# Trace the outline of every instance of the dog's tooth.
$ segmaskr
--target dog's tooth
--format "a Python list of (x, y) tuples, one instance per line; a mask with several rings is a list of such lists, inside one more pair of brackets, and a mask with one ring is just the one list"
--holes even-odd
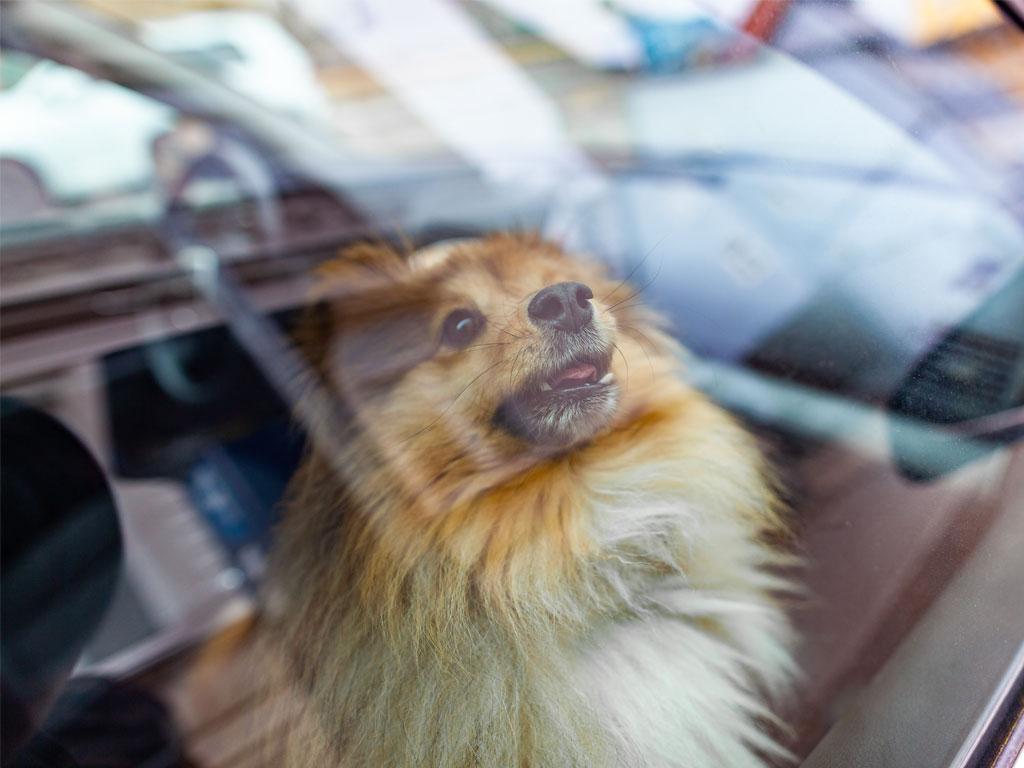
[(598, 382), (602, 384), (607, 384), (611, 382), (614, 378), (613, 372), (607, 372)]
[(551, 391), (552, 387), (548, 383), (544, 382), (540, 386), (541, 391)]

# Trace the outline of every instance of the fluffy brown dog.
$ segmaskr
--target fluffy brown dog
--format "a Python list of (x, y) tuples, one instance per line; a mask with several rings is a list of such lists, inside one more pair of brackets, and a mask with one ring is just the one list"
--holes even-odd
[(779, 750), (761, 728), (770, 715), (761, 700), (790, 677), (789, 626), (775, 596), (786, 584), (773, 572), (785, 557), (771, 542), (782, 526), (761, 458), (751, 438), (732, 419), (683, 382), (679, 352), (629, 286), (610, 279), (602, 270), (535, 239), (505, 235), (419, 251), (406, 259), (375, 245), (351, 249), (325, 272), (325, 287), (333, 296), (326, 324), (312, 334), (320, 373), (349, 416), (348, 435), (312, 450), (294, 482), (271, 581), (281, 598), (274, 638), (307, 705), (301, 728), (292, 733), (291, 765), (378, 766), (759, 766)]

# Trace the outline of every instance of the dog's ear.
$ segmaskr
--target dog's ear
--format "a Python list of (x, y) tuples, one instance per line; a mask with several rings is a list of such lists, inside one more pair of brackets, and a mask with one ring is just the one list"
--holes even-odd
[(359, 308), (335, 309), (334, 320), (336, 332), (325, 362), (330, 368), (336, 382), (341, 382), (349, 395), (361, 399), (384, 393), (407, 372), (436, 353), (439, 343), (433, 329), (434, 307), (428, 295), (417, 295), (418, 291), (408, 291), (401, 298), (390, 294), (387, 301), (376, 301), (370, 296)]
[(398, 251), (385, 245), (363, 243), (346, 248), (334, 259), (318, 267), (313, 305), (302, 323), (300, 343), (322, 375), (327, 374), (351, 396), (365, 397), (376, 392), (382, 392), (405, 372), (432, 355), (437, 347), (432, 321), (436, 302), (437, 285), (409, 279), (412, 272), (407, 261)]
[(407, 269), (403, 257), (388, 245), (381, 243), (362, 242), (343, 248), (336, 257), (319, 265), (314, 272), (313, 288), (306, 307), (293, 335), (300, 350), (320, 374), (325, 374), (325, 361), (329, 344), (337, 329), (337, 320), (331, 304), (339, 299), (346, 304), (356, 297), (372, 296), (396, 282)]
[(303, 309), (298, 322), (292, 333), (293, 340), (298, 350), (317, 373), (322, 376), (326, 373), (325, 362), (328, 346), (333, 334), (333, 324), (330, 306), (326, 300), (321, 299), (310, 303)]
[(399, 280), (408, 273), (408, 264), (401, 254), (386, 244), (362, 242), (344, 248), (337, 257), (319, 266), (316, 271), (320, 297), (336, 293), (347, 294), (377, 289), (388, 283)]

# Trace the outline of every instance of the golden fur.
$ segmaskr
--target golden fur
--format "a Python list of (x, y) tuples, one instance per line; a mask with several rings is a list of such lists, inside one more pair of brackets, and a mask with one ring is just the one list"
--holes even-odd
[[(755, 443), (731, 418), (683, 382), (679, 351), (629, 286), (535, 238), (501, 235), (401, 257), (385, 247), (357, 246), (323, 270), (322, 283), (328, 311), (306, 328), (307, 344), (325, 384), (343, 407), (345, 431), (330, 447), (314, 446), (295, 479), (272, 570), (272, 644), (286, 660), (285, 673), (305, 704), (302, 726), (290, 734), (289, 766), (762, 766), (766, 755), (781, 753), (761, 727), (771, 717), (762, 699), (790, 677), (789, 627), (775, 595), (787, 585), (773, 572), (785, 558), (771, 542), (783, 531), (778, 507)], [(549, 365), (553, 347), (527, 315), (528, 300), (548, 284), (576, 281), (592, 288), (594, 316), (587, 343), (610, 352), (608, 393), (536, 433), (512, 430), (502, 419), (504, 404)], [(446, 315), (466, 307), (486, 323), (469, 345), (458, 349), (442, 342)]]

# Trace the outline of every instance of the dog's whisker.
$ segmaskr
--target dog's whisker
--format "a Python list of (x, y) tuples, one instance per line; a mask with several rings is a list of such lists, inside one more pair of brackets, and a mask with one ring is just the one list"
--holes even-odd
[(658, 346), (646, 333), (636, 326), (627, 323), (621, 326), (624, 330), (640, 336), (645, 341), (648, 343), (652, 351), (657, 351)]
[(526, 352), (532, 350), (532, 345), (524, 345), (514, 357), (510, 366), (509, 375), (509, 387), (512, 387), (515, 377), (515, 371), (517, 363)]
[(629, 309), (643, 306), (643, 302), (637, 302), (635, 303), (631, 302), (629, 303), (618, 303), (607, 310), (612, 314), (618, 317), (617, 313)]
[[(528, 354), (532, 354), (536, 345), (531, 344), (526, 347)], [(522, 357), (519, 362), (520, 368), (520, 372), (521, 368), (525, 361)]]
[(619, 354), (623, 361), (626, 371), (626, 381), (624, 385), (624, 390), (628, 390), (629, 384), (629, 365), (628, 360), (618, 344), (614, 343), (613, 342), (612, 346), (615, 351)]
[[(606, 308), (606, 311), (612, 311), (618, 306), (639, 296), (656, 281), (659, 276), (665, 260), (662, 260), (654, 274), (630, 294), (609, 307)], [(607, 295), (612, 295), (613, 291)]]
[(634, 291), (622, 299), (606, 308), (606, 311), (610, 313), (614, 313), (616, 309), (631, 301), (639, 295), (640, 291)]
[(644, 332), (635, 326), (628, 324), (622, 324), (620, 327), (623, 331), (637, 338), (638, 342), (642, 339), (649, 347), (652, 351), (657, 352), (657, 346), (653, 340)]
[(645, 341), (650, 346), (652, 350), (655, 348), (653, 343), (647, 336), (637, 329), (630, 326), (621, 326), (624, 333), (630, 336), (636, 340), (648, 363), (651, 374), (654, 375), (654, 368), (653, 363), (645, 345)]
[(614, 312), (614, 310), (627, 302), (630, 302), (641, 295), (646, 288), (649, 287), (653, 280), (649, 281), (642, 285), (620, 300), (606, 308), (606, 311), (610, 312)]
[(489, 366), (478, 374), (466, 385), (433, 421), (421, 429), (405, 438), (405, 442), (431, 429), (444, 418), (447, 413), (470, 387), (471, 387), (483, 376), (491, 370), (503, 363), (500, 359), (499, 361)]
[(514, 341), (510, 341), (506, 342), (492, 342), (473, 345), (464, 348), (463, 351), (467, 351), (475, 349), (492, 347), (499, 346), (506, 346), (515, 343)]
[(633, 267), (627, 275), (612, 289), (599, 299), (603, 301), (615, 293), (628, 282), (637, 271), (645, 264), (647, 260), (661, 244), (665, 240), (665, 235), (655, 243)]
[(625, 277), (613, 288), (602, 296), (600, 297), (600, 301), (604, 301), (610, 296), (614, 294), (627, 283), (632, 277), (643, 265), (645, 263), (649, 253), (637, 262)]

